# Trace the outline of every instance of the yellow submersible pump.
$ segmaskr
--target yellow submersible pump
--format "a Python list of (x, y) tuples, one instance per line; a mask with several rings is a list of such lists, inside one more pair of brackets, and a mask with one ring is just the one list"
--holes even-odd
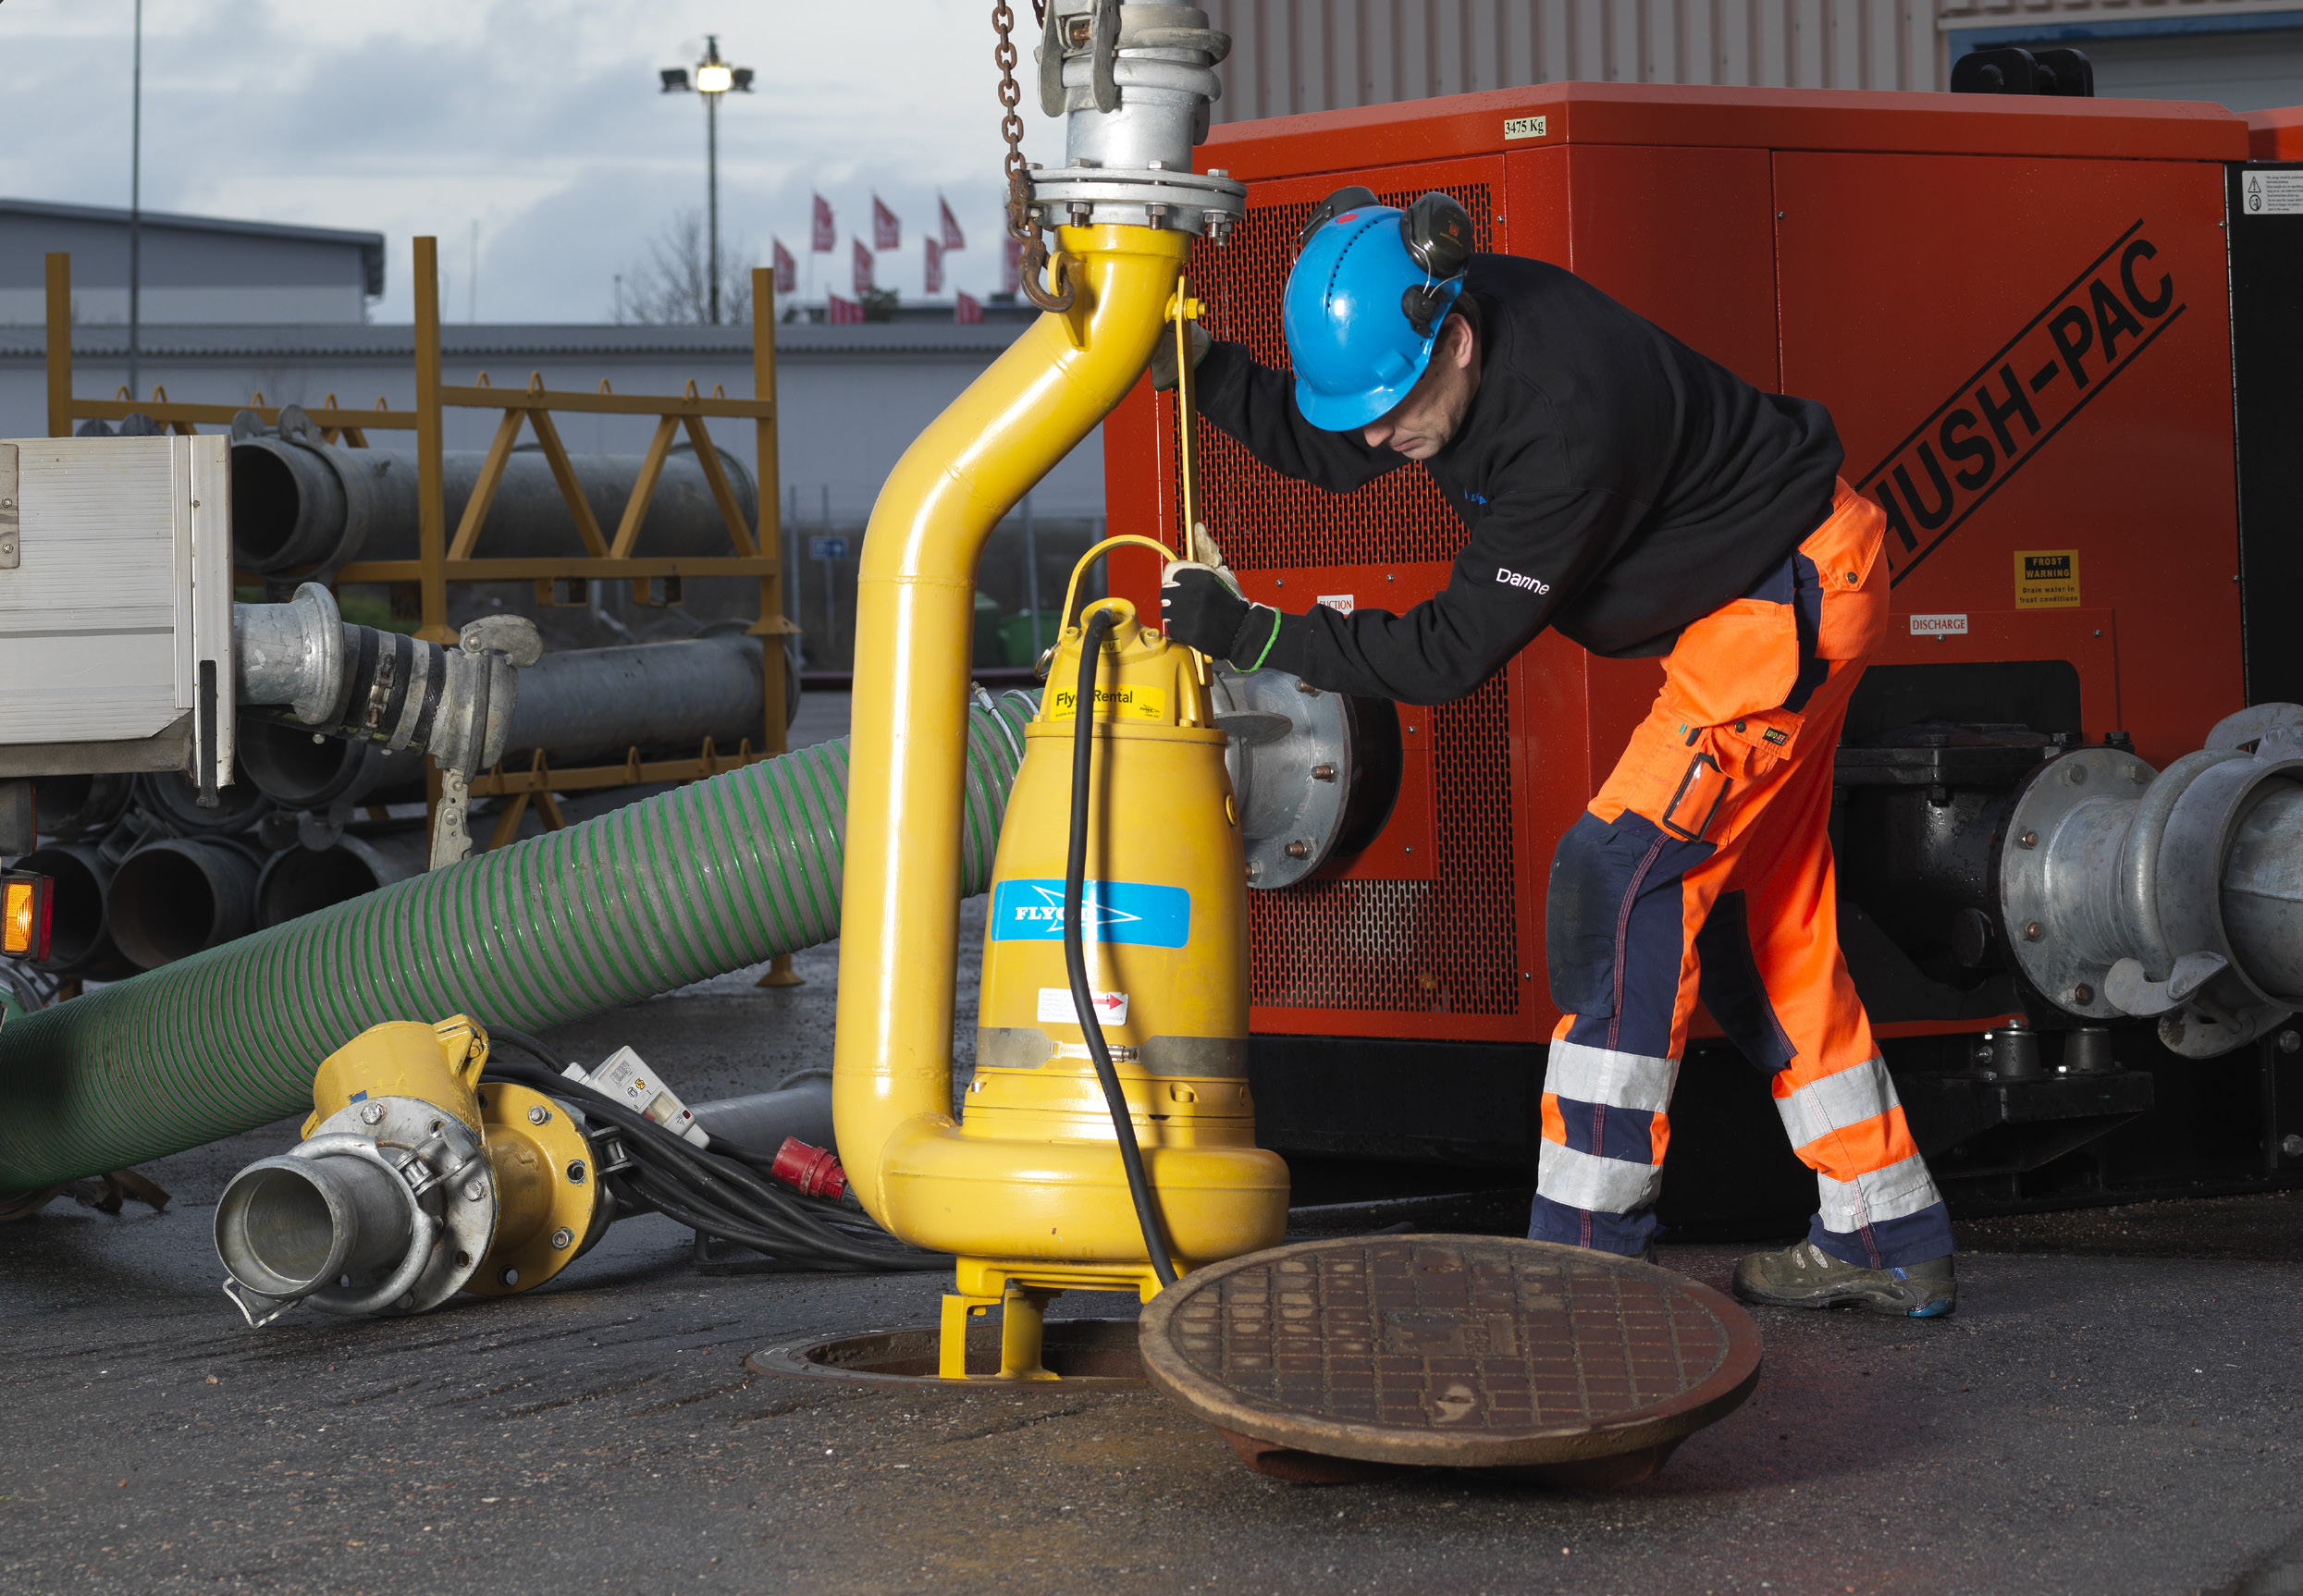
[[(1170, 1258), (1190, 1266), (1272, 1245), (1284, 1233), (1285, 1166), (1253, 1147), (1242, 1070), (1244, 870), (1202, 669), (1108, 601), (1066, 632), (1003, 823), (993, 911), (1035, 913), (996, 927), (987, 943), (981, 1070), (957, 1119), (951, 1096), (967, 694), (976, 565), (991, 529), (1137, 383), (1164, 326), (1184, 312), (1178, 276), (1196, 236), (1220, 241), (1243, 213), (1244, 188), (1224, 173), (1191, 170), (1229, 41), (1193, 6), (1051, 0), (1038, 50), (1041, 108), (1065, 120), (1066, 164), (1031, 168), (1021, 156), (1021, 119), (1009, 117), (1010, 232), (1024, 244), (1023, 291), (1045, 312), (906, 451), (881, 491), (860, 555), (833, 1095), (837, 1142), (853, 1190), (873, 1218), (904, 1241), (957, 1256), (957, 1278), (942, 1319), (941, 1372), (961, 1376), (967, 1314), (1004, 1302), (1003, 1373), (1040, 1376), (1040, 1310), (1063, 1288), (1154, 1290)], [(1041, 911), (1065, 871), (1069, 822), (1087, 823), (1080, 896), (1096, 927), (1082, 941), (1079, 994)], [(1097, 1091), (1095, 1006), (1105, 1006), (1116, 1116)], [(1088, 803), (1068, 804), (1065, 754), (1086, 749)], [(1068, 705), (1062, 693), (1084, 661), (1102, 681)], [(1041, 234), (1053, 226), (1058, 244), (1041, 282)], [(1000, 7), (1003, 66), (1017, 60)]]

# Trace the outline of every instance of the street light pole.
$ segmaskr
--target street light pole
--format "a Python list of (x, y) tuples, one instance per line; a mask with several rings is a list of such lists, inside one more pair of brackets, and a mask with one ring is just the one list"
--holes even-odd
[(720, 322), (720, 278), (717, 184), (717, 114), (718, 93), (708, 92), (705, 96), (708, 117), (708, 321), (715, 325)]
[(142, 0), (135, 0), (133, 27), (131, 110), (131, 200), (129, 245), (129, 299), (128, 385), (131, 400), (138, 396), (140, 380), (141, 245), (141, 56)]
[(708, 281), (705, 293), (708, 321), (716, 325), (720, 320), (720, 276), (717, 181), (717, 104), (720, 97), (732, 90), (751, 92), (754, 71), (748, 68), (731, 68), (720, 56), (716, 35), (708, 35), (705, 56), (696, 65), (692, 82), (688, 68), (659, 69), (662, 92), (696, 91), (702, 93), (708, 109)]

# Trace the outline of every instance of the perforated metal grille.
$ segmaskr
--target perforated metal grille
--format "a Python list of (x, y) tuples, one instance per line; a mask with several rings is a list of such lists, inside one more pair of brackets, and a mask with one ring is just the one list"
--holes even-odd
[[(1497, 1016), (1519, 1013), (1520, 980), (1506, 689), (1499, 677), (1463, 700), (1428, 711), (1435, 773), (1431, 801), (1437, 855), (1433, 881), (1324, 880), (1250, 896), (1250, 999), (1257, 1006)], [(1420, 466), (1406, 466), (1349, 495), (1337, 496), (1272, 472), (1204, 421), (1198, 425), (1203, 518), (1233, 567), (1251, 571), (1452, 561), (1466, 532)], [(1252, 206), (1225, 246), (1196, 245), (1190, 271), (1211, 336), (1246, 345), (1260, 363), (1284, 370), (1287, 362), (1278, 308), (1297, 235), (1312, 205)], [(1488, 247), (1492, 206), (1484, 185), (1449, 187), (1472, 217), (1478, 248)], [(1385, 203), (1406, 204), (1424, 191), (1421, 188), (1380, 193)]]
[[(1234, 569), (1262, 571), (1336, 565), (1451, 560), (1465, 540), (1464, 529), (1422, 468), (1410, 465), (1341, 497), (1281, 475), (1258, 463), (1241, 446), (1202, 420), (1195, 430), (1207, 492), (1202, 519)], [(1203, 302), (1202, 324), (1213, 338), (1245, 345), (1261, 365), (1285, 371), (1288, 363), (1279, 312), (1281, 289), (1294, 257), (1296, 237), (1314, 207), (1307, 203), (1250, 208), (1225, 245), (1195, 244), (1190, 268), (1194, 295)], [(1489, 248), (1492, 209), (1485, 185), (1458, 185), (1447, 189), (1473, 218), (1477, 249)], [(1404, 206), (1422, 195), (1422, 189), (1379, 194), (1385, 203)]]

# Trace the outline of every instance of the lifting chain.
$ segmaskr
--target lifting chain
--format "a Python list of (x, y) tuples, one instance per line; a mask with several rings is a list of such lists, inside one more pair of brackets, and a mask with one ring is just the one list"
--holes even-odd
[[(1070, 278), (1071, 261), (1059, 250), (1050, 252), (1039, 225), (1030, 215), (1031, 190), (1028, 166), (1020, 148), (1025, 128), (1017, 110), (1022, 96), (1014, 73), (1020, 56), (1010, 36), (1016, 17), (1006, 0), (995, 0), (991, 16), (998, 40), (993, 57), (1002, 73), (997, 94), (1004, 110), (1002, 133), (1008, 149), (1004, 163), (1009, 189), (1005, 208), (1007, 235), (1021, 246), (1018, 266), (1019, 288), (1028, 301), (1043, 311), (1061, 313), (1071, 309), (1076, 297)], [(1032, 0), (1035, 18), (1044, 28), (1045, 13), (1043, 0)], [(1048, 286), (1041, 284), (1044, 269)]]

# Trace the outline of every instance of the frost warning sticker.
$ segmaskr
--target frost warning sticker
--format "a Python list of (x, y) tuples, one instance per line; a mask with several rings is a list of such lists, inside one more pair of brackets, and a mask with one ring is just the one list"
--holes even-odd
[(2303, 215), (2303, 170), (2281, 170), (2277, 171), (2248, 171), (2243, 178), (2241, 205), (2244, 214), (2252, 215)]
[(2186, 310), (2171, 275), (2155, 265), (2159, 252), (2138, 220), (1937, 407), (1933, 413), (1859, 481), (1857, 490), (1875, 498), (1887, 512), (1891, 583), (1898, 583), (2138, 358)]
[[(1188, 939), (1191, 904), (1189, 891), (1178, 887), (1135, 882), (1090, 880), (1082, 886), (1082, 936), (1085, 942), (1181, 949)], [(1061, 941), (1064, 882), (1058, 879), (1018, 878), (996, 884), (990, 918), (990, 936), (993, 941)]]
[(2015, 608), (2077, 608), (2081, 602), (2079, 554), (2076, 549), (2014, 552)]
[[(1043, 988), (1039, 989), (1036, 1018), (1041, 1024), (1079, 1025), (1079, 1021), (1073, 996), (1068, 988)], [(1127, 1021), (1130, 996), (1125, 992), (1091, 991), (1091, 1002), (1099, 1023), (1107, 1025), (1124, 1025)]]

